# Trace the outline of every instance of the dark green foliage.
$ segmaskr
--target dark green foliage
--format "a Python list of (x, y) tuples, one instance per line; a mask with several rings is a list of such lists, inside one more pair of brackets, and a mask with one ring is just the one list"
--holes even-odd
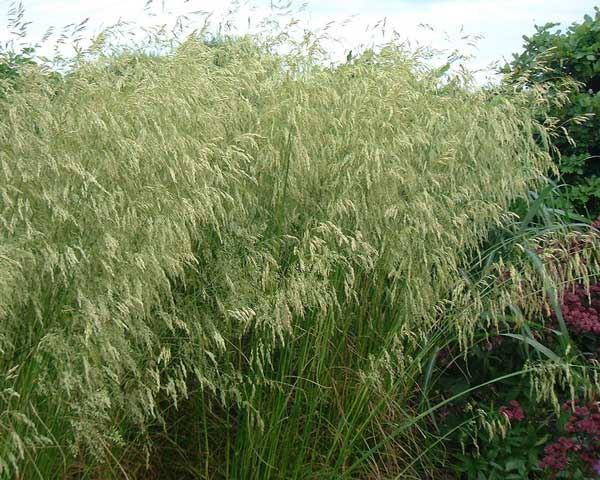
[[(526, 75), (531, 83), (538, 83), (552, 81), (558, 83), (567, 78), (572, 78), (579, 83), (579, 88), (569, 94), (569, 101), (566, 105), (559, 107), (554, 106), (547, 112), (549, 116), (557, 117), (565, 129), (564, 135), (557, 139), (556, 145), (560, 152), (559, 166), (562, 179), (567, 185), (564, 190), (563, 207), (572, 207), (582, 214), (595, 219), (600, 213), (600, 21), (600, 10), (596, 7), (594, 17), (586, 15), (580, 24), (573, 24), (565, 32), (556, 28), (558, 24), (552, 23), (536, 27), (536, 33), (530, 37), (524, 36), (524, 52), (515, 55), (512, 63), (504, 68), (504, 73), (510, 73), (510, 79), (516, 81)], [(586, 122), (581, 122), (582, 116), (588, 117)]]
[(9, 88), (13, 88), (17, 85), (21, 70), (24, 66), (36, 64), (34, 63), (33, 58), (34, 49), (30, 47), (27, 47), (22, 49), (19, 53), (9, 52), (0, 52), (0, 96), (4, 95), (4, 92)]
[[(456, 470), (462, 473), (463, 477), (472, 480), (518, 480), (526, 478), (534, 472), (540, 471), (539, 464), (544, 441), (544, 427), (530, 422), (522, 424), (518, 424), (508, 430), (506, 437), (502, 437), (498, 435), (490, 435), (486, 430), (482, 430), (478, 440), (482, 448), (480, 455), (474, 455), (472, 450), (456, 456), (462, 462), (456, 466)], [(463, 441), (468, 442), (467, 437)]]

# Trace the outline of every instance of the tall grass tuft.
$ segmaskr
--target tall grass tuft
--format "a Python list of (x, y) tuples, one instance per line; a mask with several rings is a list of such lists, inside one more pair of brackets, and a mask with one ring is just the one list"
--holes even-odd
[(298, 44), (281, 35), (228, 38), (208, 44), (199, 33), (151, 56), (142, 47), (112, 54), (109, 42), (77, 58), (59, 79), (32, 64), (21, 70), (18, 83), (0, 101), (0, 477), (30, 479), (79, 478), (215, 478), (247, 479), (336, 478), (423, 478), (425, 434), (420, 429), (419, 385), (427, 363), (446, 335), (463, 335), (467, 344), (480, 302), (475, 298), (456, 316), (447, 303), (463, 280), (461, 267), (470, 262), (492, 227), (506, 221), (506, 207), (537, 183), (551, 165), (547, 130), (535, 121), (531, 103), (544, 98), (542, 90), (496, 95), (475, 89), (461, 77), (442, 77), (418, 55), (393, 42), (335, 67), (322, 64), (314, 36)]

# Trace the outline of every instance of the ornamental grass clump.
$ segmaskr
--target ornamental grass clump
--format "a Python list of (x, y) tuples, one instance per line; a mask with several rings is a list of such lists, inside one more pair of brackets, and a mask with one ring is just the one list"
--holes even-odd
[(25, 65), (19, 75), (19, 88), (9, 88), (0, 99), (0, 475), (6, 478), (168, 478), (389, 478), (424, 471), (428, 463), (418, 399), (419, 383), (427, 360), (446, 335), (470, 336), (481, 301), (473, 291), (468, 312), (452, 313), (452, 292), (465, 283), (460, 268), (470, 261), (491, 227), (506, 220), (506, 207), (540, 179), (552, 163), (547, 148), (548, 132), (533, 118), (531, 104), (544, 95), (542, 89), (496, 95), (470, 88), (467, 79), (442, 77), (418, 55), (393, 42), (335, 67), (322, 63), (316, 37), (308, 34), (300, 44), (283, 35), (227, 38), (208, 44), (200, 33), (181, 41), (165, 40), (152, 56), (145, 48), (112, 51), (108, 35), (54, 76), (41, 66)]

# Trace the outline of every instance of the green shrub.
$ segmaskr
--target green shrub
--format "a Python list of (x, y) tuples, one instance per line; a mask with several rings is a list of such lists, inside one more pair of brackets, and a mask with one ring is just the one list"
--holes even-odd
[(586, 15), (583, 22), (571, 25), (565, 32), (555, 28), (559, 24), (551, 23), (536, 27), (536, 33), (530, 37), (524, 36), (523, 52), (515, 55), (511, 64), (504, 69), (514, 80), (526, 77), (530, 84), (541, 82), (552, 82), (558, 84), (566, 78), (571, 78), (580, 83), (579, 88), (571, 93), (567, 104), (549, 109), (548, 114), (559, 119), (566, 130), (556, 141), (556, 145), (560, 152), (559, 166), (562, 180), (567, 184), (562, 201), (562, 207), (572, 208), (594, 220), (600, 213), (600, 10), (596, 8), (594, 17)]

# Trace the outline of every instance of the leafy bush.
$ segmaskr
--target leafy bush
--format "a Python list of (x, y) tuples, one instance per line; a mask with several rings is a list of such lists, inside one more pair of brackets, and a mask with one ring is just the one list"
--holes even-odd
[(586, 15), (583, 22), (572, 25), (564, 32), (556, 28), (558, 24), (552, 23), (536, 27), (536, 33), (530, 37), (524, 36), (523, 52), (515, 55), (512, 63), (504, 69), (513, 79), (522, 81), (525, 76), (529, 83), (548, 82), (560, 83), (564, 78), (571, 78), (580, 83), (580, 88), (569, 95), (569, 104), (548, 109), (548, 115), (560, 119), (565, 129), (565, 134), (557, 139), (556, 145), (560, 152), (559, 166), (562, 180), (567, 184), (562, 201), (562, 207), (573, 208), (592, 219), (600, 215), (600, 11), (597, 7), (594, 16)]
[(35, 64), (32, 55), (35, 51), (30, 47), (26, 47), (19, 53), (15, 53), (9, 52), (5, 55), (4, 55), (0, 64), (0, 79), (7, 80), (14, 82), (18, 77), (19, 73), (19, 69), (26, 65), (31, 65)]

